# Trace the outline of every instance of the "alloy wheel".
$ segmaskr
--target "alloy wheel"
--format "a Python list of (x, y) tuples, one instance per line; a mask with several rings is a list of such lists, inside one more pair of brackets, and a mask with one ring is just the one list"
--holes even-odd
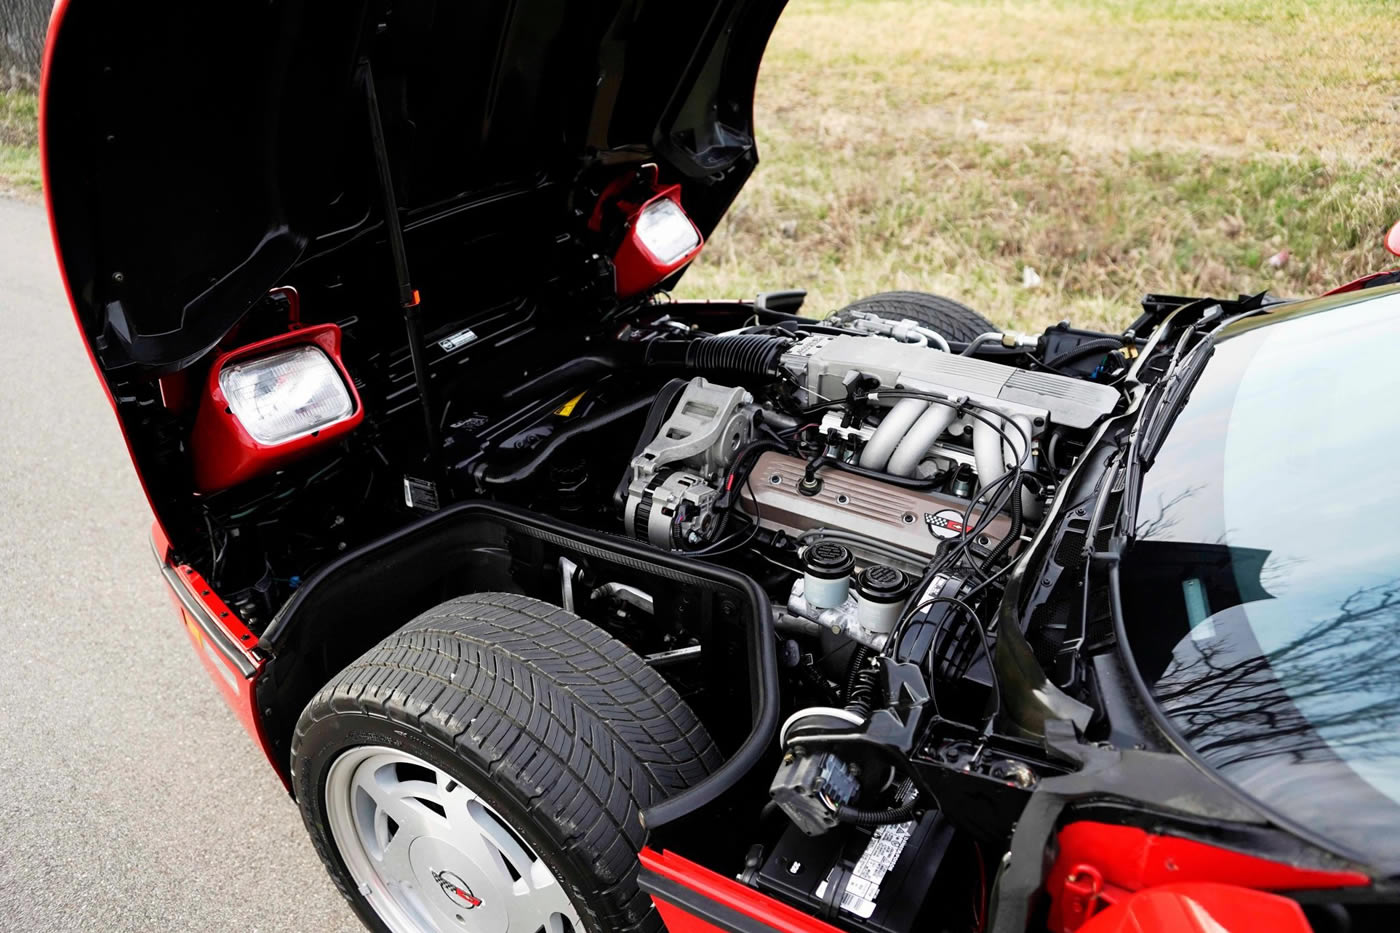
[(578, 914), (555, 874), (512, 826), (477, 793), (432, 764), (402, 751), (380, 746), (360, 746), (343, 752), (328, 770), (325, 789), (328, 822), (335, 844), (361, 894), (394, 933), (433, 931), (486, 933), (582, 933)]

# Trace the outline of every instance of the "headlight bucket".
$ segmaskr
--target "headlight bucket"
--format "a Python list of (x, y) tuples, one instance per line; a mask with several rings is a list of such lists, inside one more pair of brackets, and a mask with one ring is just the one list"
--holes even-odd
[(699, 229), (684, 211), (680, 203), (681, 186), (673, 185), (661, 189), (629, 215), (623, 238), (614, 257), (617, 295), (622, 298), (632, 297), (653, 288), (692, 260), (702, 249), (704, 241)]
[(289, 332), (224, 353), (212, 361), (191, 438), (195, 485), (202, 493), (225, 489), (279, 468), (344, 436), (363, 420), (362, 403), (340, 357), (341, 331), (336, 324), (322, 324)]

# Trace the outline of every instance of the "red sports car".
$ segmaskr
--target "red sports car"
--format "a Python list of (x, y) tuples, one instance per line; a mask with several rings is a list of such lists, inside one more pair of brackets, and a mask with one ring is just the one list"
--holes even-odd
[(1400, 815), (1400, 434), (1400, 275), (1381, 272), (1317, 300), (1148, 296), (1131, 328), (1111, 335), (1056, 325), (1035, 336), (1006, 333), (956, 301), (906, 291), (865, 298), (820, 321), (799, 315), (800, 290), (700, 303), (666, 299), (757, 163), (751, 102), (759, 61), (783, 0), (595, 0), (142, 3), (58, 2), (42, 91), (42, 143), (53, 236), (75, 315), (154, 509), (153, 552), (198, 656), (296, 800), (324, 864), (367, 927), (391, 931), (908, 933), (933, 930), (1350, 931), (1399, 929)]

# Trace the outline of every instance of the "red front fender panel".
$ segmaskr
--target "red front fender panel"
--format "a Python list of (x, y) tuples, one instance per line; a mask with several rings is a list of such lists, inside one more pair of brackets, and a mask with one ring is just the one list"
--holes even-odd
[(1048, 926), (1052, 933), (1071, 933), (1082, 930), (1099, 909), (1128, 901), (1135, 892), (1188, 883), (1213, 883), (1226, 885), (1232, 890), (1315, 891), (1368, 886), (1371, 880), (1361, 872), (1311, 868), (1284, 863), (1190, 839), (1153, 833), (1137, 827), (1082, 821), (1069, 824), (1057, 835), (1058, 854), (1047, 879), (1047, 890), (1051, 900)]
[(1097, 915), (1082, 928), (1082, 933), (1249, 933), (1254, 930), (1272, 933), (1310, 933), (1311, 929), (1299, 904), (1285, 897), (1225, 884), (1205, 883), (1187, 883), (1162, 886), (1138, 892), (1122, 903)]

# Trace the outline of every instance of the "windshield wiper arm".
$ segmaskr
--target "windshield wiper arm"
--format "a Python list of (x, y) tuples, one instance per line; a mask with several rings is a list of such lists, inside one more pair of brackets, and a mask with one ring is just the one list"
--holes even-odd
[(1156, 406), (1141, 431), (1136, 446), (1136, 458), (1144, 470), (1150, 466), (1177, 415), (1189, 397), (1191, 389), (1197, 381), (1215, 350), (1214, 336), (1208, 334), (1184, 357), (1173, 368), (1163, 381), (1164, 386)]
[(1124, 486), (1119, 515), (1121, 532), (1130, 537), (1134, 535), (1138, 494), (1144, 472), (1150, 467), (1177, 414), (1214, 351), (1215, 343), (1213, 334), (1207, 334), (1189, 351), (1183, 352), (1191, 331), (1187, 331), (1180, 339), (1165, 373), (1151, 389), (1143, 407), (1126, 462), (1122, 469)]

